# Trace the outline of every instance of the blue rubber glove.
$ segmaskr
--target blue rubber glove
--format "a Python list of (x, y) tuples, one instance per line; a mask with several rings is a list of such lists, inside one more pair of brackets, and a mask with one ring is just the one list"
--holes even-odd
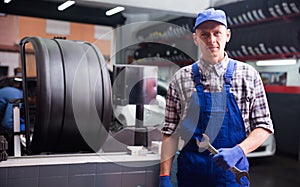
[(171, 181), (170, 180), (170, 176), (160, 176), (160, 180), (159, 187), (172, 187)]
[(238, 145), (232, 148), (222, 148), (218, 150), (220, 152), (212, 157), (217, 166), (221, 167), (226, 170), (227, 169), (234, 167), (239, 161), (245, 157), (245, 155), (242, 149)]

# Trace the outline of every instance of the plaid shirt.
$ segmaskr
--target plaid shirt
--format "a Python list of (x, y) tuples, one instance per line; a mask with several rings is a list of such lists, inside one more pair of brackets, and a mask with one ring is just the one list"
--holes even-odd
[[(242, 62), (237, 61), (237, 65), (232, 78), (230, 92), (234, 95), (242, 116), (247, 134), (248, 134), (254, 129), (260, 127), (264, 128), (272, 132), (274, 132), (267, 101), (266, 96), (262, 82), (258, 72), (251, 66)], [(169, 135), (174, 133), (180, 121), (186, 114), (189, 100), (194, 91), (196, 92), (195, 84), (193, 80), (192, 65), (190, 65), (180, 69), (172, 78), (166, 97), (166, 109), (164, 126), (161, 133)], [(204, 92), (215, 92), (222, 91), (224, 86), (224, 76), (229, 60), (227, 54), (223, 61), (215, 65), (210, 65), (202, 61), (203, 60), (198, 61), (199, 70), (203, 76), (201, 81), (204, 86)]]

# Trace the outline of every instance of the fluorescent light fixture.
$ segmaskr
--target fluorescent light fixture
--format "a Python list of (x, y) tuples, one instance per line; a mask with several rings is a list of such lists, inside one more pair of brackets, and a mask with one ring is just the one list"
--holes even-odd
[(293, 65), (297, 63), (297, 60), (295, 59), (279, 59), (277, 60), (265, 60), (257, 61), (256, 64), (258, 66), (273, 66), (288, 65)]
[(22, 82), (22, 78), (15, 77), (14, 80), (15, 81)]
[(125, 8), (120, 6), (119, 6), (117, 7), (116, 7), (107, 11), (106, 10), (106, 15), (109, 16), (113, 15), (120, 12), (125, 10)]
[(76, 3), (74, 2), (76, 1), (69, 0), (67, 1), (62, 4), (58, 6), (58, 10), (61, 11), (62, 11), (71, 6)]
[(10, 0), (4, 0), (4, 3), (10, 3), (12, 1)]

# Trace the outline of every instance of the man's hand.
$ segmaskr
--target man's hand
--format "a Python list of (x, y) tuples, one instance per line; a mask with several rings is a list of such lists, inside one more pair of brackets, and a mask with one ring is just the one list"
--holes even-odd
[(221, 167), (226, 170), (227, 169), (234, 167), (241, 159), (245, 157), (245, 155), (242, 149), (238, 145), (232, 148), (222, 148), (218, 150), (220, 152), (212, 157), (217, 166)]
[(171, 181), (170, 180), (170, 176), (160, 176), (160, 180), (159, 187), (172, 187)]

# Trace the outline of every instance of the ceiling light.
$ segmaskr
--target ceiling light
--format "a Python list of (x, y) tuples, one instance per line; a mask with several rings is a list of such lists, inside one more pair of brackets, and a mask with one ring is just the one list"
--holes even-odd
[(71, 6), (76, 3), (74, 2), (76, 1), (69, 0), (67, 1), (62, 4), (58, 6), (58, 10), (61, 11), (62, 11)]
[(297, 63), (297, 60), (295, 59), (279, 59), (277, 60), (265, 60), (257, 61), (256, 64), (258, 66), (273, 66), (288, 65), (293, 65)]
[(106, 15), (109, 16), (113, 15), (120, 12), (125, 10), (125, 8), (120, 6), (119, 6), (117, 7), (116, 7), (107, 11), (106, 10)]
[(12, 1), (10, 0), (4, 0), (4, 3), (10, 3)]
[(14, 81), (21, 82), (22, 82), (22, 78), (16, 77), (15, 76)]

